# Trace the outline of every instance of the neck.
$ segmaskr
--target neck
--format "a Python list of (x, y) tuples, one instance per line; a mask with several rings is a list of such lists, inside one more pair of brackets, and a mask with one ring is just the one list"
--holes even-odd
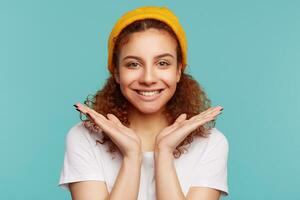
[(161, 130), (167, 126), (168, 126), (168, 123), (166, 117), (160, 112), (155, 113), (151, 114), (146, 114), (135, 110), (135, 111), (130, 113), (129, 115), (130, 127), (131, 128), (141, 137), (146, 138), (155, 138), (155, 137)]

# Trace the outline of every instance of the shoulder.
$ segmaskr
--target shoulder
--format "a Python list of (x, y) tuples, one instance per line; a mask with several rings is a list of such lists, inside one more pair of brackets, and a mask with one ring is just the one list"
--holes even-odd
[(67, 146), (80, 145), (87, 144), (95, 141), (96, 139), (96, 134), (91, 134), (88, 129), (87, 129), (84, 125), (82, 121), (73, 125), (69, 130), (67, 134), (65, 139), (66, 143)]
[(78, 137), (79, 135), (84, 134), (85, 130), (84, 130), (85, 128), (83, 124), (83, 122), (79, 122), (75, 124), (69, 129), (67, 136), (68, 137)]
[(196, 146), (197, 155), (200, 155), (197, 153), (202, 152), (200, 157), (204, 157), (209, 154), (216, 153), (226, 154), (229, 148), (229, 145), (227, 137), (221, 131), (215, 127), (209, 130), (209, 134), (205, 137), (197, 137), (195, 145)]
[(208, 136), (208, 141), (210, 145), (215, 145), (219, 143), (226, 143), (228, 146), (228, 140), (226, 136), (221, 131), (215, 127), (211, 129), (210, 130), (210, 134)]
[(79, 140), (86, 137), (87, 135), (86, 131), (87, 131), (82, 122), (78, 122), (69, 129), (67, 134), (66, 137), (66, 141), (74, 141)]
[(221, 131), (215, 127), (210, 130), (210, 133), (206, 139), (207, 139), (206, 151), (206, 155), (211, 155), (213, 154), (225, 156), (228, 153), (229, 145), (227, 137)]
[(206, 187), (213, 188), (222, 191), (222, 194), (228, 194), (227, 171), (228, 149), (228, 141), (226, 137), (220, 130), (216, 128), (212, 128), (209, 133), (207, 137), (203, 137), (199, 138), (199, 144), (197, 149), (195, 165), (195, 170), (192, 170), (194, 174), (191, 182), (191, 186)]
[(207, 136), (205, 137), (196, 137), (197, 142), (200, 143), (204, 144), (205, 143), (207, 145), (212, 146), (220, 142), (223, 142), (228, 143), (228, 141), (224, 133), (219, 130), (218, 128), (214, 127), (207, 132), (209, 132)]

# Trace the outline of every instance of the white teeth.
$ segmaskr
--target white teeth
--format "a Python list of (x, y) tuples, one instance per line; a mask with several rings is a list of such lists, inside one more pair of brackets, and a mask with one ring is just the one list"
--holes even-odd
[(151, 96), (159, 93), (160, 91), (161, 90), (158, 90), (154, 91), (136, 91), (140, 94), (146, 96)]

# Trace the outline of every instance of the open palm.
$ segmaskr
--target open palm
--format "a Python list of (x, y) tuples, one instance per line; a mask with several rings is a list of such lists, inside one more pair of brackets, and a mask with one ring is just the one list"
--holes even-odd
[(212, 107), (204, 111), (199, 114), (194, 116), (186, 121), (186, 114), (182, 114), (177, 118), (173, 124), (165, 128), (156, 136), (155, 145), (156, 149), (169, 152), (169, 153), (173, 152), (174, 149), (193, 131), (200, 126), (201, 126), (210, 121), (216, 118), (216, 116), (220, 114), (223, 108), (220, 106), (216, 106), (218, 107)]
[(120, 121), (115, 115), (111, 114), (107, 114), (107, 118), (101, 114), (90, 108), (82, 104), (78, 103), (74, 105), (77, 109), (79, 111), (88, 116), (94, 123), (98, 125), (100, 129), (104, 131), (119, 148), (122, 152), (123, 156), (128, 156), (135, 155), (139, 154), (142, 150), (141, 145), (141, 141), (137, 134), (131, 129), (123, 125)]

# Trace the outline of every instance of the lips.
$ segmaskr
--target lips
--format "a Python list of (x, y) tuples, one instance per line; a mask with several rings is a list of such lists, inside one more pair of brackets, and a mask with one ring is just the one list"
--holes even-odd
[(155, 90), (134, 90), (140, 95), (147, 96), (151, 96), (157, 94), (158, 94), (164, 89), (159, 89)]
[(165, 89), (159, 89), (157, 90), (135, 90), (136, 93), (139, 97), (141, 99), (144, 101), (152, 101), (159, 97), (161, 94), (161, 92)]
[(150, 89), (152, 90), (148, 89), (133, 89), (136, 91), (143, 91), (148, 92), (155, 91), (159, 90), (158, 91), (164, 90), (160, 88), (156, 89)]

